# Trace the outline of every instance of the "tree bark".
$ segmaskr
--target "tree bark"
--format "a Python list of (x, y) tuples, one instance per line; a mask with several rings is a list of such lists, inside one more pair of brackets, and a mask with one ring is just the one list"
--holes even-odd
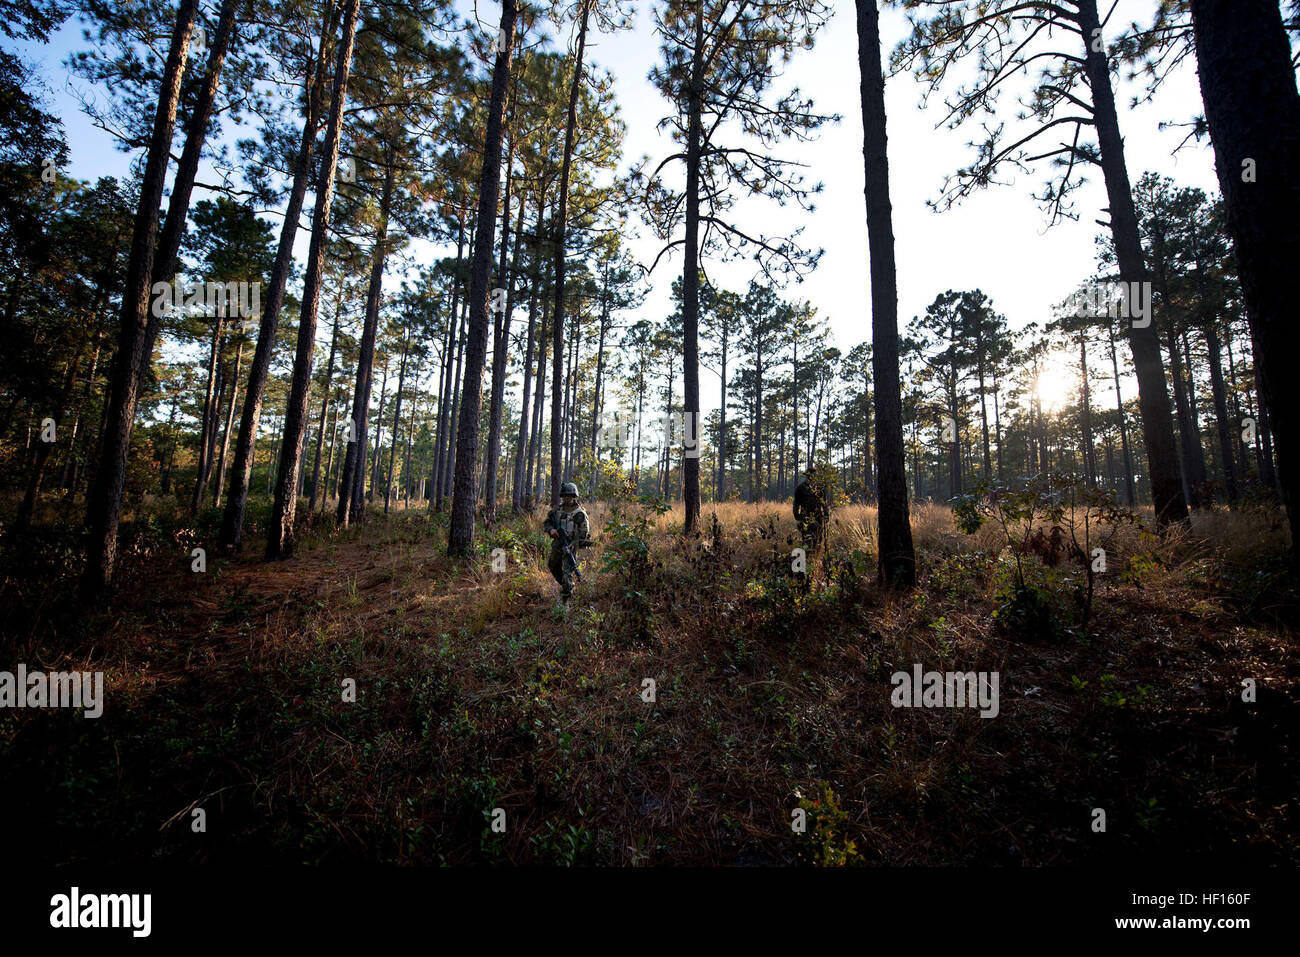
[(488, 445), (486, 458), (484, 492), (487, 520), (494, 521), (496, 516), (498, 489), (498, 470), (500, 458), (508, 345), (513, 311), (517, 296), (516, 287), (525, 214), (527, 194), (521, 191), (519, 211), (515, 229), (514, 245), (508, 270), (506, 264), (510, 217), (509, 197), (511, 160), (507, 158), (507, 186), (502, 218), (502, 248), (499, 269), (499, 281), (503, 282), (506, 289), (506, 298), (502, 308), (494, 318), (494, 342), (490, 396)]
[(455, 425), (450, 415), (453, 390), (454, 358), (456, 349), (460, 302), (460, 273), (463, 260), (465, 222), (462, 211), (458, 224), (457, 252), (455, 269), (452, 280), (451, 301), (444, 347), (440, 367), (437, 430), (432, 493), (429, 497), (430, 508), (441, 513), (445, 487), (444, 477), (449, 444), (449, 431)]
[(339, 144), (360, 0), (349, 0), (337, 56), (330, 113), (321, 155), (311, 238), (308, 254), (292, 379), (286, 410), (271, 519), (269, 523), (266, 556), (269, 561), (292, 556), (294, 542), (294, 520), (297, 502), (296, 487), (304, 434), (322, 274), (335, 181)]
[(191, 503), (191, 516), (197, 516), (211, 468), (211, 436), (217, 421), (221, 390), (217, 374), (218, 370), (223, 319), (219, 314), (214, 323), (200, 433), (196, 474)]
[(219, 459), (217, 465), (216, 480), (213, 499), (213, 508), (219, 507), (222, 494), (224, 489), (229, 442), (234, 418), (234, 410), (238, 394), (239, 377), (241, 370), (244, 342), (242, 336), (238, 341), (231, 387), (231, 393), (224, 427)]
[(231, 470), (231, 487), (223, 517), (219, 541), (223, 548), (242, 548), (243, 529), (265, 389), (275, 345), (276, 332), (294, 256), (293, 248), (304, 203), (319, 124), (327, 44), (335, 29), (339, 9), (331, 2), (323, 19), (320, 40), (308, 85), (304, 125), (297, 154), (289, 197), (259, 328), (241, 412), (240, 427)]
[(394, 401), (393, 423), (391, 432), (390, 453), (385, 485), (384, 502), (384, 513), (389, 514), (391, 493), (395, 467), (397, 444), (399, 433), (402, 395), (405, 381), (407, 360), (410, 340), (409, 331), (403, 340), (398, 383)]
[[(343, 467), (343, 488), (363, 489), (366, 464), (364, 454), (373, 376), (373, 366), (382, 288), (383, 272), (387, 254), (387, 227), (394, 190), (395, 174), (391, 149), (386, 156), (385, 175), (375, 236), (362, 337), (359, 348), (352, 412), (356, 442), (348, 442)], [(342, 495), (337, 506), (336, 520), (339, 527), (347, 527), (350, 522), (363, 520), (365, 504), (358, 490), (351, 495)]]
[(887, 150), (887, 132), (877, 6), (875, 0), (856, 0), (859, 66), (864, 137), (865, 194), (870, 258), (874, 393), (879, 495), (879, 575), (882, 585), (892, 589), (909, 589), (915, 584), (915, 562), (907, 498), (899, 372), (897, 317), (897, 286)]
[[(330, 402), (333, 372), (337, 355), (338, 337), (343, 300), (343, 291), (340, 283), (336, 305), (329, 356), (323, 386), (322, 400), (308, 509), (309, 514), (314, 513), (318, 497), (322, 500), (322, 505), (326, 496), (320, 496), (320, 479), (328, 410)], [(328, 479), (328, 468), (326, 474)]]
[[(1137, 218), (1127, 171), (1106, 53), (1094, 49), (1093, 37), (1101, 37), (1096, 0), (1078, 0), (1079, 23), (1084, 39), (1086, 72), (1092, 94), (1100, 157), (1109, 202), (1110, 222), (1122, 282), (1140, 283), (1148, 281)], [(1187, 520), (1187, 504), (1182, 492), (1173, 422), (1157, 334), (1153, 320), (1144, 328), (1129, 327), (1128, 335), (1137, 381), (1152, 498), (1158, 522), (1163, 525)]]
[(475, 483), (482, 398), (482, 386), (488, 334), (487, 312), (494, 227), (500, 187), (504, 105), (509, 82), (517, 10), (515, 0), (503, 0), (497, 55), (493, 70), (479, 190), (477, 223), (471, 271), (469, 299), (469, 320), (457, 434), (457, 444), (447, 553), (453, 557), (467, 557), (473, 542), (476, 496)]
[[(539, 287), (540, 283), (540, 257), (535, 243), (532, 261), (533, 271), (528, 312), (528, 325), (523, 368), (524, 376), (521, 395), (520, 423), (515, 455), (512, 496), (513, 511), (517, 514), (524, 510), (526, 488), (526, 459), (530, 445), (532, 366), (533, 362)], [(537, 230), (542, 231), (543, 202), (539, 198)]]
[(112, 374), (101, 453), (87, 507), (88, 540), (87, 561), (81, 583), (82, 594), (91, 599), (99, 596), (109, 586), (116, 561), (118, 524), (141, 378), (152, 353), (151, 325), (156, 332), (157, 321), (150, 316), (150, 296), (161, 201), (184, 68), (198, 10), (198, 0), (181, 0), (165, 63), (159, 99), (144, 168), (125, 282), (121, 296), (121, 326), (118, 351)]
[[(1278, 483), (1290, 524), (1292, 557), (1300, 562), (1300, 500), (1296, 432), (1300, 417), (1300, 391), (1289, 386), (1294, 316), (1294, 287), (1291, 277), (1300, 256), (1300, 186), (1295, 175), (1300, 166), (1300, 100), (1287, 36), (1276, 0), (1191, 0), (1201, 90), (1229, 226), (1235, 246), (1247, 316), (1250, 324), (1261, 404), (1267, 407), (1276, 450)], [(1248, 178), (1246, 165), (1256, 173)]]
[(553, 227), (555, 231), (554, 302), (551, 320), (552, 356), (551, 439), (551, 506), (556, 507), (560, 502), (559, 488), (563, 480), (561, 458), (561, 406), (564, 396), (563, 378), (566, 259), (566, 226), (568, 193), (575, 136), (577, 107), (581, 86), (587, 29), (591, 0), (583, 0), (573, 78), (571, 82), (559, 187), (557, 212)]
[(704, 89), (704, 5), (702, 0), (695, 0), (695, 36), (688, 93), (685, 238), (682, 294), (683, 360), (683, 421), (685, 434), (683, 444), (683, 496), (685, 508), (683, 535), (690, 536), (698, 530), (700, 508), (699, 465), (699, 425), (700, 407), (698, 325), (699, 299), (699, 271), (700, 167), (703, 135), (702, 116)]

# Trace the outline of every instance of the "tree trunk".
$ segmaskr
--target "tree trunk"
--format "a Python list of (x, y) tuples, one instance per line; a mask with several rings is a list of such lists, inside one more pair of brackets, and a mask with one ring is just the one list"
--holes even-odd
[(1290, 47), (1276, 0), (1191, 0), (1201, 87), (1230, 232), (1234, 241), (1253, 346), (1261, 406), (1267, 407), (1277, 452), (1279, 487), (1291, 526), (1291, 555), (1300, 563), (1300, 491), (1295, 482), (1300, 469), (1295, 430), (1300, 420), (1300, 393), (1290, 385), (1292, 326), (1295, 320), (1295, 292), (1291, 277), (1300, 258), (1300, 188), (1295, 179), (1300, 165), (1300, 99)]
[(997, 467), (998, 481), (1000, 485), (1005, 484), (1005, 478), (1003, 456), (1003, 439), (1000, 424), (1000, 408), (999, 383), (996, 366), (992, 371), (993, 375), (994, 432), (994, 437), (997, 450)]
[(415, 479), (412, 469), (412, 462), (416, 422), (420, 406), (420, 398), (419, 383), (423, 369), (422, 360), (415, 365), (414, 380), (416, 384), (415, 394), (411, 401), (411, 410), (408, 416), (408, 432), (403, 464), (404, 508), (410, 509), (412, 489), (415, 483)]
[(1116, 345), (1113, 326), (1108, 322), (1107, 324), (1111, 355), (1119, 425), (1122, 449), (1122, 455), (1125, 472), (1125, 491), (1127, 504), (1131, 508), (1136, 504), (1136, 493), (1134, 481), (1134, 466), (1128, 438), (1118, 365)]
[(727, 388), (728, 330), (724, 327), (721, 332), (720, 351), (720, 400), (717, 480), (715, 494), (715, 502), (724, 502), (726, 493), (725, 487), (727, 454), (727, 422), (726, 418)]
[(1203, 490), (1207, 480), (1206, 465), (1199, 420), (1193, 359), (1190, 349), (1190, 342), (1186, 325), (1180, 331), (1181, 346), (1184, 368), (1186, 372), (1186, 383), (1191, 433), (1195, 440), (1191, 443), (1193, 479)]
[[(540, 280), (540, 259), (535, 243), (532, 260), (533, 272), (528, 310), (529, 316), (523, 369), (524, 375), (521, 397), (520, 423), (515, 455), (512, 501), (514, 513), (518, 513), (524, 510), (526, 488), (526, 459), (530, 445), (532, 367), (536, 330), (536, 321)], [(541, 232), (543, 204), (539, 199), (537, 230)]]
[(160, 482), (162, 494), (170, 495), (170, 480), (176, 448), (175, 424), (178, 408), (178, 399), (174, 395), (168, 422), (168, 447), (165, 464), (163, 468)]
[(197, 515), (201, 504), (202, 495), (206, 485), (211, 466), (209, 450), (211, 446), (211, 434), (215, 427), (221, 391), (217, 376), (223, 320), (219, 315), (214, 325), (211, 344), (205, 395), (201, 420), (196, 474), (191, 503), (191, 516)]
[(271, 519), (269, 523), (266, 556), (269, 560), (287, 558), (292, 554), (294, 542), (294, 518), (297, 504), (296, 487), (304, 434), (322, 273), (334, 189), (340, 137), (360, 0), (349, 0), (337, 57), (330, 114), (321, 156), (311, 237), (305, 274), (295, 359), (286, 412)]
[(1278, 477), (1274, 470), (1274, 455), (1268, 407), (1261, 396), (1258, 425), (1256, 432), (1256, 453), (1258, 457), (1261, 480), (1270, 488), (1279, 489)]
[(964, 481), (962, 469), (961, 442), (961, 430), (958, 420), (959, 411), (956, 387), (957, 383), (957, 372), (956, 365), (954, 362), (950, 369), (950, 376), (948, 392), (949, 414), (949, 424), (952, 428), (953, 439), (950, 449), (950, 495), (954, 497), (962, 493), (964, 489)]
[[(1110, 220), (1121, 280), (1130, 283), (1148, 281), (1137, 218), (1127, 171), (1106, 54), (1093, 48), (1100, 29), (1096, 0), (1078, 0), (1079, 22), (1084, 40), (1086, 71), (1092, 95), (1102, 168), (1109, 202)], [(1153, 321), (1144, 328), (1130, 327), (1128, 336), (1136, 374), (1153, 503), (1159, 524), (1186, 521), (1187, 504), (1182, 492), (1172, 417), (1156, 328)]]
[[(70, 441), (69, 454), (60, 482), (65, 491), (65, 502), (72, 502), (78, 486), (84, 457), (89, 453), (85, 449), (90, 428), (80, 429), (83, 413), (88, 412), (83, 399), (83, 405), (74, 419)], [(85, 392), (87, 400), (93, 393), (101, 352), (102, 332), (97, 328), (94, 336), (92, 356), (89, 372), (85, 380)], [(103, 305), (95, 312), (102, 311)], [(81, 450), (77, 451), (80, 444)]]
[(1080, 336), (1081, 407), (1083, 438), (1083, 456), (1087, 488), (1095, 488), (1097, 469), (1096, 468), (1088, 369), (1085, 332), (1081, 329)]
[[(366, 465), (364, 454), (373, 376), (373, 367), (382, 289), (383, 272), (387, 254), (387, 228), (394, 190), (395, 177), (394, 160), (390, 146), (385, 157), (385, 175), (376, 227), (363, 330), (359, 351), (352, 410), (352, 419), (356, 441), (348, 443), (343, 466), (343, 485), (344, 489), (363, 488)], [(341, 527), (347, 527), (350, 522), (363, 520), (365, 504), (359, 491), (351, 495), (341, 495), (336, 509), (336, 522)]]
[(761, 345), (756, 339), (757, 350), (755, 358), (755, 392), (753, 430), (753, 448), (754, 474), (750, 500), (754, 503), (763, 493), (763, 461), (762, 457), (763, 445), (762, 438), (763, 414), (763, 357)]
[(703, 133), (702, 118), (704, 91), (704, 5), (702, 0), (695, 0), (695, 32), (688, 97), (685, 236), (682, 293), (683, 359), (683, 494), (685, 509), (683, 534), (687, 537), (697, 531), (700, 511), (699, 461), (700, 415), (698, 323), (699, 301), (699, 267), (700, 169)]
[(507, 185), (503, 215), (502, 251), (499, 268), (500, 278), (506, 289), (506, 300), (495, 318), (494, 342), (490, 396), (488, 444), (486, 459), (486, 476), (484, 491), (488, 522), (494, 521), (496, 516), (498, 489), (498, 470), (500, 459), (508, 347), (514, 307), (517, 296), (516, 289), (525, 214), (527, 194), (521, 191), (518, 218), (515, 228), (514, 246), (508, 270), (506, 264), (510, 209), (509, 204), (512, 159), (507, 158)]
[(609, 265), (607, 261), (604, 265), (604, 280), (600, 320), (599, 318), (595, 378), (592, 396), (591, 442), (590, 449), (593, 465), (593, 474), (590, 495), (594, 498), (598, 492), (600, 472), (600, 451), (597, 446), (601, 419), (603, 414), (602, 391), (602, 380), (604, 369), (604, 359), (605, 343), (610, 317), (609, 284)]
[(292, 184), (259, 328), (241, 412), (241, 422), (231, 470), (231, 488), (224, 513), (219, 541), (224, 548), (242, 548), (243, 529), (265, 389), (274, 350), (278, 322), (294, 257), (294, 244), (304, 203), (319, 124), (327, 42), (334, 32), (338, 9), (332, 2), (322, 20), (321, 35), (311, 75), (308, 79), (307, 100), (303, 130), (295, 162)]
[(907, 497), (899, 372), (896, 273), (888, 167), (884, 80), (881, 68), (878, 12), (875, 0), (856, 0), (859, 66), (864, 137), (865, 194), (870, 258), (874, 394), (879, 495), (879, 576), (882, 584), (891, 589), (909, 589), (915, 584), (915, 562)]
[(483, 378), (488, 332), (487, 311), (494, 228), (500, 186), (503, 115), (514, 44), (514, 31), (517, 10), (515, 0), (503, 0), (497, 57), (494, 65), (479, 190), (477, 223), (472, 263), (469, 299), (469, 322), (459, 417), (448, 551), (452, 557), (467, 557), (473, 542), (476, 496), (475, 487)]
[(244, 342), (242, 336), (237, 344), (234, 372), (232, 378), (231, 393), (224, 425), (213, 500), (213, 508), (219, 507), (225, 483), (227, 458), (229, 450), (229, 443), (234, 417), (234, 410), (238, 394), (238, 383), (241, 370)]
[(563, 473), (567, 475), (571, 474), (573, 457), (574, 438), (576, 434), (577, 414), (577, 375), (578, 353), (577, 349), (580, 331), (577, 321), (571, 324), (569, 336), (567, 369), (565, 378), (566, 384), (563, 421), (565, 425), (563, 446), (564, 452)]
[(1227, 395), (1222, 366), (1222, 347), (1218, 336), (1216, 318), (1212, 316), (1207, 318), (1204, 328), (1211, 378), (1211, 388), (1225, 489), (1230, 505), (1235, 507), (1239, 498), (1239, 492), (1232, 443), (1232, 426), (1228, 415)]
[(382, 450), (382, 430), (385, 408), (387, 383), (389, 379), (390, 357), (386, 356), (381, 391), (380, 401), (376, 418), (376, 430), (370, 464), (370, 490), (367, 497), (364, 487), (364, 473), (365, 459), (361, 462), (363, 470), (359, 475), (354, 505), (357, 509), (357, 519), (364, 518), (364, 501), (373, 502), (377, 488)]
[(440, 374), (436, 445), (433, 480), (434, 484), (433, 493), (429, 496), (430, 508), (441, 513), (445, 485), (443, 479), (449, 444), (449, 431), (455, 425), (450, 415), (451, 399), (453, 392), (454, 357), (456, 349), (460, 302), (460, 275), (463, 258), (465, 224), (463, 212), (458, 223), (458, 239), (456, 263), (452, 281), (452, 294)]
[(977, 345), (977, 372), (981, 419), (984, 480), (991, 479), (992, 469), (989, 429), (987, 410), (983, 344), (981, 340)]
[(450, 495), (456, 456), (456, 429), (459, 423), (461, 392), (460, 386), (464, 361), (467, 330), (467, 301), (462, 300), (456, 344), (456, 350), (453, 375), (450, 384), (451, 391), (450, 416), (448, 423), (448, 445), (444, 459), (442, 481), (444, 495)]
[(1168, 264), (1163, 227), (1161, 223), (1153, 231), (1152, 240), (1156, 286), (1161, 298), (1161, 317), (1165, 326), (1166, 346), (1170, 355), (1170, 367), (1174, 398), (1174, 407), (1178, 425), (1179, 468), (1184, 497), (1192, 509), (1201, 509), (1200, 485), (1195, 481), (1194, 453), (1192, 449), (1194, 430), (1191, 424), (1182, 360), (1177, 345), (1177, 324), (1170, 297), (1167, 272)]
[(543, 307), (539, 344), (538, 367), (533, 414), (532, 433), (529, 440), (527, 475), (527, 488), (532, 491), (533, 504), (540, 498), (541, 478), (541, 448), (542, 412), (545, 403), (547, 380), (545, 373), (549, 342), (549, 300)]
[(331, 409), (333, 413), (333, 425), (330, 430), (329, 449), (323, 482), (323, 490), (321, 494), (321, 512), (326, 510), (330, 489), (337, 489), (337, 482), (338, 478), (335, 455), (339, 438), (342, 409), (340, 404), (331, 394), (330, 399)]
[[(320, 495), (320, 479), (328, 410), (331, 396), (333, 371), (337, 355), (338, 337), (343, 300), (343, 289), (340, 283), (336, 304), (329, 357), (324, 380), (321, 409), (314, 461), (308, 512), (310, 514), (315, 512), (318, 496), (324, 502), (325, 496)], [(328, 479), (328, 468), (325, 473)]]
[(410, 338), (408, 333), (403, 340), (398, 383), (394, 401), (393, 423), (391, 433), (390, 453), (384, 493), (384, 511), (386, 515), (389, 513), (400, 421), (402, 395), (405, 381), (406, 369)]
[[(51, 452), (55, 446), (55, 441), (47, 442), (42, 439), (37, 445), (26, 489), (13, 523), (13, 530), (22, 530), (29, 527), (45, 469)], [(67, 407), (76, 385), (77, 375), (85, 345), (84, 339), (73, 356), (69, 360), (66, 368), (64, 382), (52, 418), (54, 425), (54, 437), (57, 442), (57, 431), (65, 416)]]
[[(1206, 315), (1203, 320), (1203, 333), (1206, 343), (1211, 382), (1211, 388), (1223, 473), (1225, 490), (1230, 504), (1235, 507), (1239, 497), (1231, 435), (1232, 429), (1228, 414), (1227, 395), (1222, 366), (1222, 348), (1217, 329), (1217, 316)], [(1202, 303), (1205, 303), (1205, 294), (1202, 290)], [(1198, 264), (1198, 278), (1202, 277)]]
[[(81, 584), (83, 596), (96, 598), (110, 583), (116, 559), (117, 534), (129, 452), (141, 379), (152, 354), (151, 326), (156, 332), (157, 318), (151, 319), (150, 296), (161, 202), (184, 67), (198, 10), (198, 0), (181, 0), (169, 47), (142, 180), (126, 276), (121, 297), (121, 328), (118, 351), (112, 374), (101, 453), (87, 506), (87, 561)], [(196, 124), (202, 136), (204, 124)]]
[(552, 318), (551, 479), (551, 504), (554, 508), (560, 504), (559, 488), (563, 478), (561, 471), (561, 411), (563, 379), (566, 257), (566, 226), (568, 193), (575, 136), (577, 107), (581, 86), (587, 29), (591, 0), (583, 0), (573, 78), (571, 82), (559, 187), (557, 212), (554, 227), (555, 233), (554, 302)]

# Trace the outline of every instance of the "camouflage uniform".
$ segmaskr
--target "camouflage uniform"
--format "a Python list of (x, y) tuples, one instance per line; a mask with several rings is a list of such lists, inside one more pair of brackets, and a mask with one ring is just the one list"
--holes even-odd
[(824, 526), (829, 517), (829, 510), (823, 497), (813, 486), (809, 475), (795, 489), (793, 508), (795, 518), (798, 525), (803, 546), (816, 549), (822, 544), (824, 533)]
[[(588, 516), (585, 511), (575, 500), (572, 504), (562, 504), (549, 512), (544, 524), (544, 530), (563, 529), (566, 533), (570, 544), (575, 551), (590, 544)], [(561, 586), (561, 599), (566, 601), (571, 597), (573, 589), (574, 570), (566, 555), (560, 537), (553, 538), (548, 566), (552, 574)]]

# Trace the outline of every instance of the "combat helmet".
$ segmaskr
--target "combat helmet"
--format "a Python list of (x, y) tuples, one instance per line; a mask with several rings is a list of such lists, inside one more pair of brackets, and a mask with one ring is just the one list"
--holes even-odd
[(564, 482), (560, 488), (560, 493), (561, 497), (568, 496), (572, 496), (576, 498), (578, 495), (578, 490), (576, 484), (572, 482)]

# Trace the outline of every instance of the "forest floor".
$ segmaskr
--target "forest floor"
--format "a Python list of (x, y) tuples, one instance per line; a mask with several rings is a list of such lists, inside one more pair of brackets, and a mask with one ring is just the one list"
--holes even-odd
[[(293, 559), (263, 563), (258, 527), (237, 557), (208, 549), (206, 571), (191, 571), (191, 549), (212, 539), (216, 515), (187, 520), (160, 508), (124, 525), (121, 580), (107, 608), (86, 614), (71, 601), (77, 566), (72, 533), (39, 531), (0, 541), (0, 669), (104, 671), (106, 706), (98, 720), (67, 710), (0, 710), (0, 811), (11, 825), (10, 849), (46, 863), (127, 861), (465, 864), (758, 865), (817, 864), (1098, 864), (1148, 857), (1246, 865), (1300, 863), (1300, 653), (1283, 523), (1267, 510), (1215, 511), (1167, 538), (1129, 529), (1116, 540), (1085, 628), (1077, 600), (1081, 573), (1068, 562), (1025, 556), (1045, 603), (1029, 625), (1007, 613), (1011, 556), (988, 525), (970, 537), (955, 530), (949, 509), (927, 504), (914, 509), (920, 588), (896, 597), (874, 584), (874, 510), (860, 505), (836, 510), (825, 553), (810, 556), (807, 577), (790, 574), (790, 549), (798, 540), (787, 504), (704, 506), (704, 535), (683, 541), (680, 510), (641, 518), (638, 506), (588, 506), (599, 543), (583, 555), (583, 579), (567, 615), (557, 605), (538, 514), (479, 528), (474, 559), (447, 559), (445, 517), (372, 509), (368, 523), (340, 531), (319, 520), (304, 527)], [(890, 675), (924, 669), (998, 672), (999, 714), (985, 719), (973, 708), (894, 708)], [(1242, 701), (1244, 680), (1254, 679), (1256, 700)]]

